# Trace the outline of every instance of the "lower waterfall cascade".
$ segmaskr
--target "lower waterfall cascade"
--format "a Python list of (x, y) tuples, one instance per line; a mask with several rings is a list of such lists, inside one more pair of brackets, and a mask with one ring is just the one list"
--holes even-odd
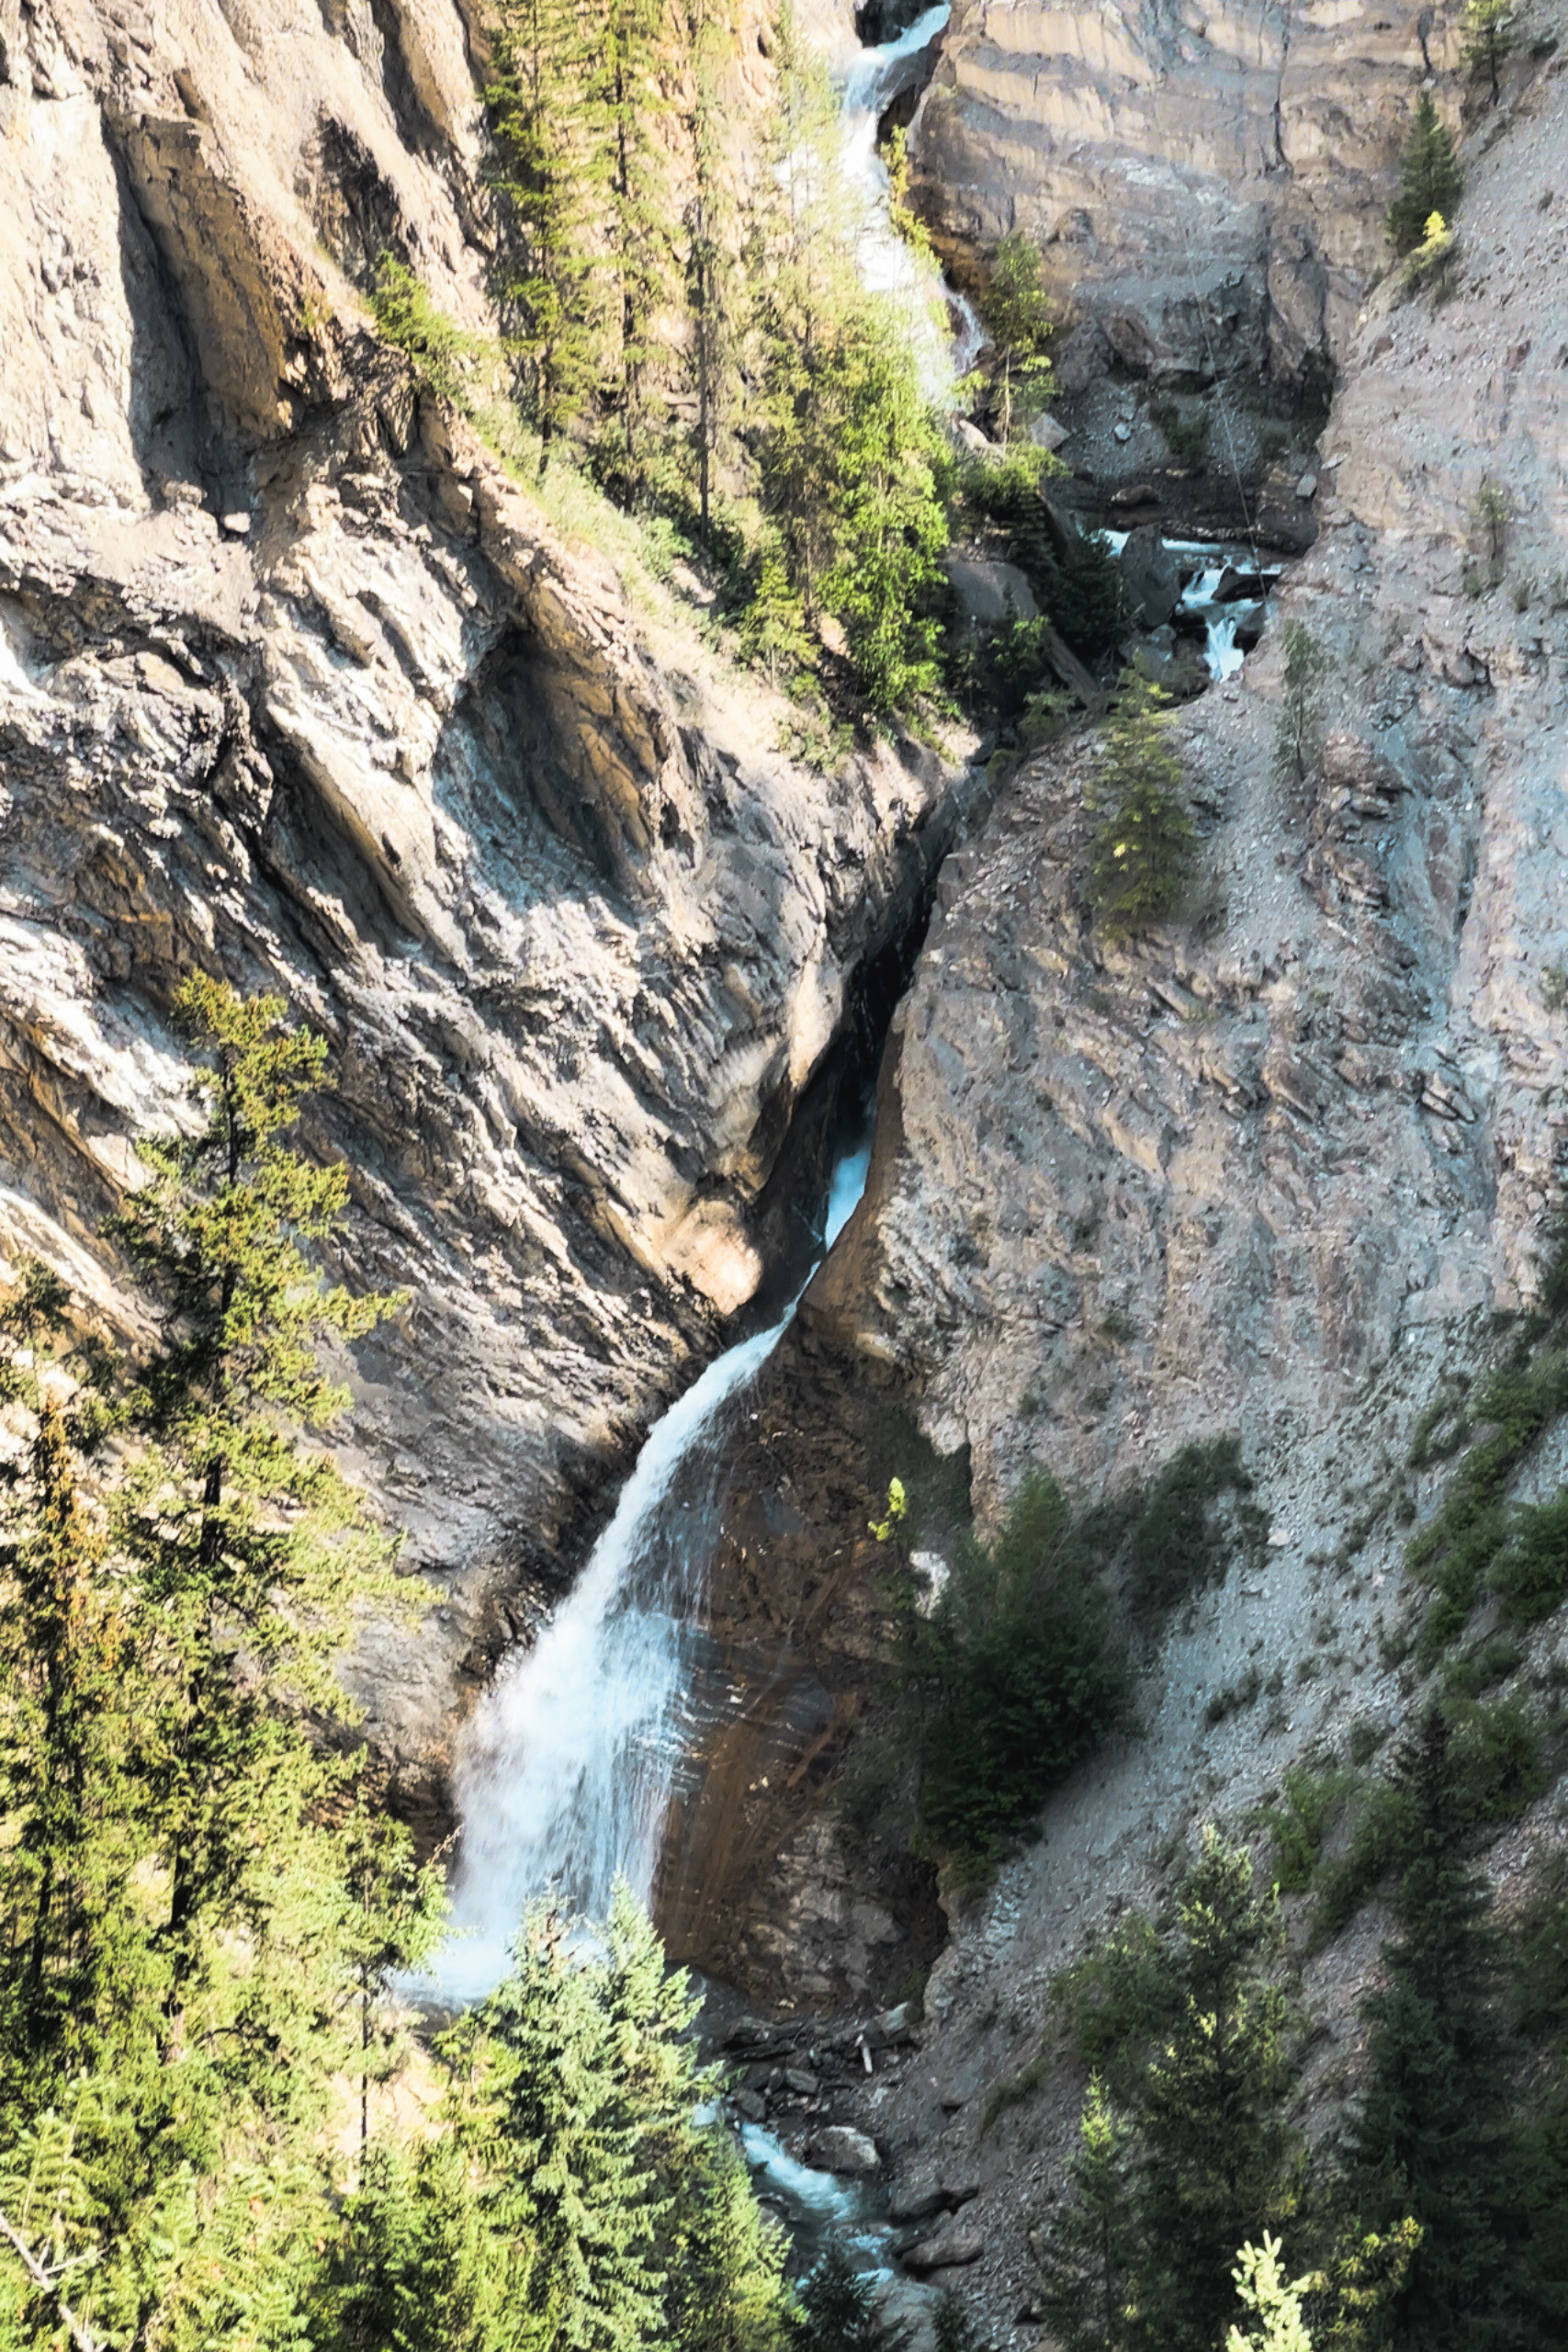
[[(592, 1918), (603, 1918), (618, 1879), (646, 1904), (651, 1894), (670, 1796), (682, 1753), (680, 1705), (716, 1523), (718, 1487), (733, 1408), (788, 1330), (805, 1283), (782, 1317), (719, 1355), (650, 1429), (609, 1521), (570, 1591), (533, 1645), (506, 1659), (465, 1732), (453, 1774), (461, 1834), (453, 1894), (454, 1939), (442, 1958), (438, 1990), (443, 1999), (477, 1999), (499, 1981), (527, 1903), (556, 1894)], [(840, 1156), (831, 1174), (820, 1251), (825, 1256), (855, 1210), (870, 1165), (868, 1138)]]

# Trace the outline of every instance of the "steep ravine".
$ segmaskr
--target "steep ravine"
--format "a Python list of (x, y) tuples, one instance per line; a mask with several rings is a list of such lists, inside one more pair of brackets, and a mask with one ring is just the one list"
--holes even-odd
[(765, 1191), (797, 1108), (850, 1011), (855, 978), (911, 921), (943, 840), (953, 774), (919, 745), (884, 743), (826, 777), (772, 752), (781, 711), (755, 679), (737, 679), (647, 581), (635, 605), (608, 560), (560, 527), (373, 332), (361, 293), (383, 248), (407, 256), (460, 325), (486, 327), (487, 215), (468, 18), (448, 0), (387, 10), (18, 6), (0, 8), (0, 201), (13, 228), (0, 262), (0, 763), (5, 793), (0, 1107), (5, 1250), (39, 1250), (111, 1316), (134, 1317), (96, 1230), (131, 1171), (135, 1134), (182, 1115), (186, 1067), (165, 1016), (174, 985), (194, 962), (285, 994), (329, 1035), (334, 1077), (310, 1138), (353, 1170), (349, 1278), (406, 1290), (407, 1309), (359, 1359), (344, 1461), (410, 1532), (406, 1563), (439, 1581), (443, 1603), (418, 1634), (368, 1641), (355, 1676), (412, 1804), (439, 1785), (446, 1731), (499, 1646), (528, 1624), (644, 1425), (757, 1284), (770, 1247)]

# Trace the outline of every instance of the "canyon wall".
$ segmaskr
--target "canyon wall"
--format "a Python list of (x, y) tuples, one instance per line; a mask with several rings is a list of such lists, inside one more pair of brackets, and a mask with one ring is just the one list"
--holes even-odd
[(1370, 0), (1269, 0), (1259, 6), (1206, 0), (1174, 9), (1138, 0), (1073, 8), (1047, 0), (957, 0), (939, 62), (910, 133), (921, 205), (943, 250), (971, 266), (1005, 232), (1022, 229), (1043, 243), (1049, 283), (1076, 325), (1059, 345), (1058, 369), (1071, 392), (1114, 367), (1168, 384), (1203, 384), (1237, 371), (1316, 390), (1348, 354), (1361, 298), (1385, 259), (1382, 223), (1417, 88), (1456, 62), (1463, 9), (1456, 6), (1380, 8)]
[(172, 990), (195, 965), (284, 995), (331, 1040), (333, 1075), (305, 1138), (350, 1165), (347, 1279), (406, 1290), (406, 1310), (358, 1355), (344, 1460), (410, 1532), (405, 1565), (437, 1580), (440, 1605), (416, 1635), (375, 1643), (355, 1669), (373, 1730), (404, 1770), (427, 1777), (472, 1679), (570, 1565), (580, 1521), (648, 1419), (757, 1283), (768, 1238), (757, 1209), (802, 1096), (839, 1032), (857, 974), (909, 921), (943, 835), (949, 780), (931, 753), (888, 743), (827, 777), (773, 751), (784, 706), (716, 658), (626, 545), (622, 576), (378, 340), (363, 296), (385, 251), (405, 259), (460, 329), (494, 333), (472, 17), (447, 0), (5, 4), (0, 6), (0, 1247), (43, 1254), (120, 1327), (140, 1318), (97, 1228), (134, 1171), (137, 1134), (190, 1119), (187, 1057), (168, 1022)]
[[(939, 1447), (969, 1446), (986, 1525), (1034, 1464), (1092, 1497), (1156, 1470), (1182, 1442), (1236, 1431), (1269, 1530), (1144, 1649), (1134, 1729), (1078, 1772), (1045, 1808), (1040, 1835), (967, 1909), (949, 1892), (953, 1935), (929, 1984), (923, 2047), (852, 2104), (896, 2177), (976, 2181), (964, 2280), (1004, 2344), (1035, 2344), (1029, 2233), (1047, 2214), (1076, 2127), (1084, 2074), (1054, 2045), (1052, 1977), (1130, 1907), (1156, 1908), (1205, 1818), (1245, 1831), (1291, 1762), (1345, 1762), (1353, 1724), (1380, 1737), (1406, 1719), (1423, 1686), (1408, 1651), (1427, 1596), (1405, 1564), (1409, 1530), (1435, 1511), (1450, 1471), (1415, 1446), (1423, 1411), (1495, 1358), (1551, 1254), (1568, 1119), (1568, 721), (1567, 232), (1559, 169), (1568, 134), (1568, 71), (1551, 54), (1519, 65), (1506, 101), (1468, 142), (1457, 266), (1448, 284), (1407, 296), (1391, 275), (1355, 320), (1323, 447), (1319, 543), (1290, 574), (1262, 647), (1234, 683), (1183, 711), (1177, 734), (1203, 845), (1185, 920), (1128, 949), (1100, 944), (1084, 911), (1090, 744), (1067, 742), (1026, 763), (942, 876), (939, 910), (888, 1056), (876, 1152), (863, 1207), (807, 1298), (808, 1338), (852, 1386), (908, 1393)], [(1375, 1905), (1339, 1937), (1300, 1949), (1310, 2021), (1297, 2119), (1323, 2130), (1356, 2079), (1364, 1994), (1387, 1917)], [(1305, 777), (1279, 754), (1284, 621), (1305, 627), (1328, 660)], [(1568, 1787), (1559, 1780), (1500, 1838), (1485, 1861), (1506, 1910), (1562, 1841)], [(777, 1902), (811, 1876), (829, 1894), (851, 1848), (810, 1860), (820, 1828), (800, 1827), (773, 1881)], [(1502, 1690), (1541, 1691), (1566, 1664), (1561, 1613), (1527, 1643)], [(1521, 1499), (1557, 1493), (1568, 1468), (1561, 1422), (1525, 1465)]]

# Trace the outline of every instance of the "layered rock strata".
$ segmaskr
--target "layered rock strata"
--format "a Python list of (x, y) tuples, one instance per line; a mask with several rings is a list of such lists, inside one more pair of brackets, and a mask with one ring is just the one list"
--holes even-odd
[(1009, 230), (1022, 229), (1043, 241), (1050, 283), (1080, 323), (1062, 350), (1061, 371), (1070, 391), (1113, 368), (1170, 384), (1205, 384), (1237, 371), (1298, 384), (1321, 381), (1348, 351), (1361, 299), (1386, 259), (1381, 224), (1418, 88), (1457, 62), (1462, 8), (1440, 6), (1385, 13), (1364, 0), (1248, 8), (1225, 0), (1172, 12), (1128, 0), (1084, 10), (1036, 0), (956, 0), (938, 66), (910, 133), (922, 205), (944, 250), (969, 263)]

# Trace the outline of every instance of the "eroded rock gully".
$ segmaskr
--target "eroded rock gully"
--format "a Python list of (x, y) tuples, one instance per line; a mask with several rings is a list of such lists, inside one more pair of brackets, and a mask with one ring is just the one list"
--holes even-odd
[(6, 851), (0, 963), (0, 1222), (6, 1251), (41, 1250), (100, 1306), (135, 1319), (96, 1234), (146, 1126), (182, 1117), (186, 1069), (165, 1017), (173, 987), (193, 963), (282, 991), (329, 1035), (335, 1075), (308, 1138), (351, 1166), (350, 1279), (407, 1289), (409, 1309), (359, 1356), (346, 1461), (410, 1531), (407, 1564), (440, 1580), (443, 1604), (416, 1635), (377, 1638), (355, 1667), (372, 1729), (409, 1781), (431, 1787), (463, 1691), (573, 1556), (565, 1540), (648, 1418), (761, 1274), (755, 1211), (799, 1100), (842, 1022), (852, 978), (912, 918), (943, 836), (952, 780), (930, 754), (884, 746), (829, 780), (772, 754), (769, 697), (730, 677), (673, 615), (633, 610), (607, 562), (563, 538), (471, 432), (375, 339), (355, 289), (385, 247), (408, 256), (450, 317), (482, 327), (487, 254), (469, 18), (445, 0), (366, 7), (0, 6), (0, 201), (10, 227), (0, 273), (0, 741)]

